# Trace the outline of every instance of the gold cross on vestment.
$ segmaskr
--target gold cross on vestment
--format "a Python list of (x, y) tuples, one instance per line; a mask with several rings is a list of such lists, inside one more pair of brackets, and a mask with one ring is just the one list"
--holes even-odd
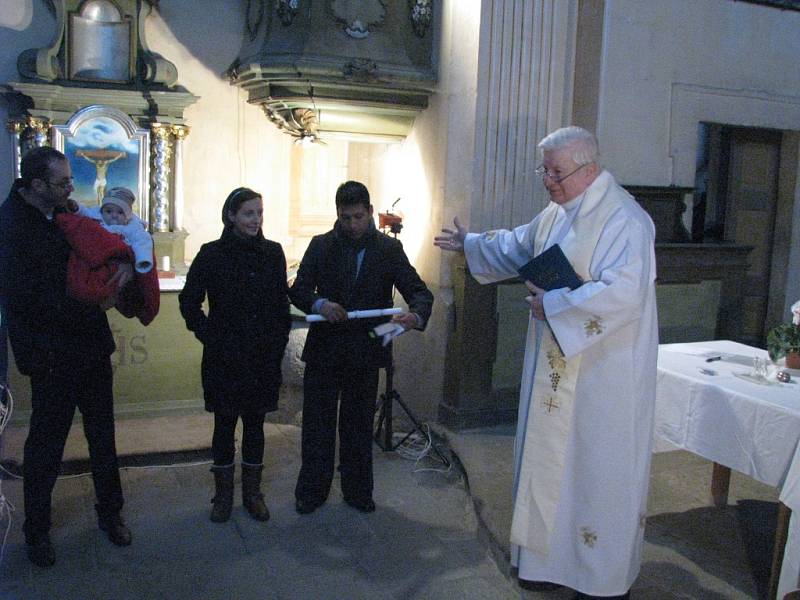
[(548, 397), (548, 399), (542, 403), (546, 408), (548, 413), (552, 412), (553, 409), (555, 409), (559, 408), (559, 406), (555, 401), (553, 397)]

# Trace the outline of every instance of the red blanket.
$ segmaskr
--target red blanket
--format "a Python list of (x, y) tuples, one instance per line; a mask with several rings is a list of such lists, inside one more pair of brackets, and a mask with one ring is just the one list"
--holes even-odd
[[(55, 220), (63, 232), (72, 250), (68, 261), (67, 290), (72, 297), (89, 304), (101, 304), (117, 292), (116, 284), (109, 285), (108, 281), (116, 271), (118, 262), (134, 262), (134, 257), (131, 249), (120, 235), (108, 231), (92, 219), (69, 213), (58, 213)], [(160, 305), (160, 295), (157, 273), (155, 267), (146, 273), (134, 272), (134, 280), (119, 291), (115, 307), (127, 318), (137, 317), (144, 326), (148, 325), (157, 315)], [(153, 265), (157, 264), (153, 256)]]

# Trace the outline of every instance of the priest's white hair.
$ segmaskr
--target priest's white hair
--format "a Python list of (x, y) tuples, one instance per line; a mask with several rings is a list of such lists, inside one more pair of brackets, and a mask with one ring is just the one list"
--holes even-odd
[(540, 141), (537, 146), (541, 154), (545, 152), (567, 149), (570, 151), (570, 156), (575, 163), (580, 165), (599, 162), (599, 150), (596, 138), (590, 131), (577, 126), (570, 126), (555, 130)]

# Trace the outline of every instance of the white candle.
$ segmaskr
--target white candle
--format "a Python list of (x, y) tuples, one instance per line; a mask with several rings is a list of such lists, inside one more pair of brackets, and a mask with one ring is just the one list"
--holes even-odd
[(168, 256), (163, 256), (161, 259), (161, 270), (165, 272), (170, 271), (170, 257)]

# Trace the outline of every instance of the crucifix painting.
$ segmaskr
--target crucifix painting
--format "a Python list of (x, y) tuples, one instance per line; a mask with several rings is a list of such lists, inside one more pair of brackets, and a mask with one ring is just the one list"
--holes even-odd
[(148, 209), (149, 191), (148, 175), (149, 137), (146, 130), (138, 128), (128, 115), (112, 107), (96, 105), (79, 110), (64, 126), (54, 126), (54, 146), (65, 154), (70, 162), (74, 179), (74, 199), (88, 206), (99, 205), (107, 188), (122, 186), (131, 189), (137, 195), (133, 210), (142, 220), (149, 221)]

